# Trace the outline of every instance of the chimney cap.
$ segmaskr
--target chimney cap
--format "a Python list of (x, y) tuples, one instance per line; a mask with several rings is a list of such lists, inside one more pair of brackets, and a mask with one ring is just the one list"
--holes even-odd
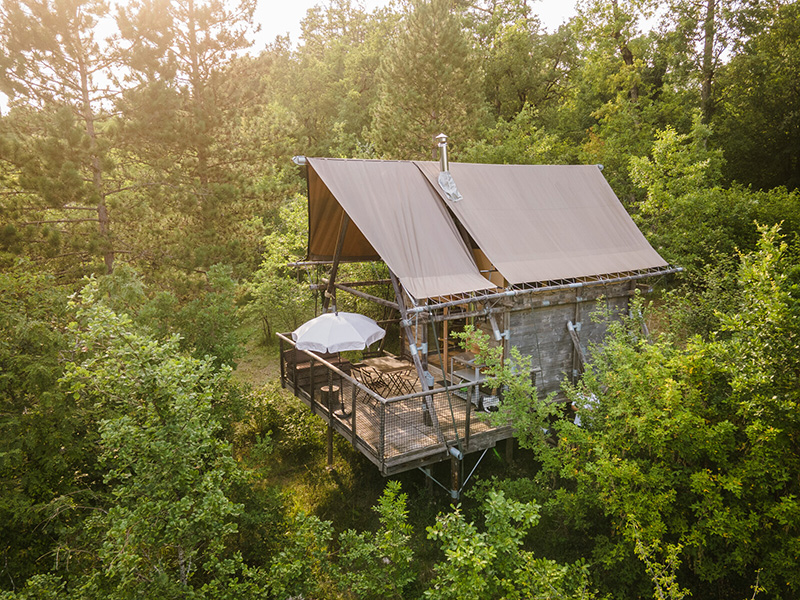
[(434, 138), (439, 141), (440, 144), (443, 144), (447, 142), (448, 138), (447, 134), (441, 133)]

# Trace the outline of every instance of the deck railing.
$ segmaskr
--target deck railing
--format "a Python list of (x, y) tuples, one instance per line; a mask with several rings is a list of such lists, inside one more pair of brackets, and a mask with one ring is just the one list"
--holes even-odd
[(488, 414), (477, 411), (470, 399), (478, 393), (478, 383), (472, 382), (385, 398), (351, 376), (351, 364), (335, 355), (322, 356), (296, 348), (294, 343), (287, 335), (279, 334), (282, 385), (291, 390), (332, 428), (348, 440), (387, 475), (430, 464), (447, 458), (450, 448), (456, 448), (464, 454), (494, 446), (498, 440), (512, 437), (511, 426), (495, 426), (489, 423)]

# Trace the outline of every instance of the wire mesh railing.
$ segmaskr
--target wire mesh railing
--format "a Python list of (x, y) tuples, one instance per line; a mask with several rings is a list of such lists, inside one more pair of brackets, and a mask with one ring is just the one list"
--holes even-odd
[(454, 446), (464, 453), (483, 446), (472, 442), (505, 426), (497, 427), (490, 422), (488, 414), (478, 410), (478, 400), (486, 391), (482, 391), (479, 382), (470, 382), (446, 388), (441, 387), (426, 391), (414, 391), (405, 395), (386, 398), (357, 379), (352, 364), (336, 355), (319, 355), (296, 349), (291, 339), (278, 333), (281, 347), (281, 379), (283, 386), (289, 388), (317, 414), (333, 427), (386, 473), (390, 470), (398, 470), (404, 461), (423, 460), (425, 456), (443, 452)]

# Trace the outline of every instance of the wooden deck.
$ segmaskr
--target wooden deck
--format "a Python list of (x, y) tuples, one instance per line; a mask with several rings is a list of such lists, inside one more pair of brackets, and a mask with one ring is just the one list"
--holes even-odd
[[(511, 426), (492, 426), (487, 413), (480, 412), (467, 400), (474, 391), (475, 384), (460, 385), (446, 390), (442, 388), (422, 392), (418, 383), (414, 393), (394, 398), (383, 398), (351, 377), (344, 365), (336, 366), (323, 360), (316, 360), (311, 377), (300, 378), (283, 364), (281, 382), (334, 429), (373, 462), (386, 476), (449, 459), (449, 447), (457, 447), (465, 454), (476, 452), (495, 446), (498, 441), (512, 437), (513, 433)], [(330, 398), (322, 392), (322, 387), (328, 385), (338, 386), (338, 391)], [(426, 410), (426, 405), (432, 407), (432, 411)]]

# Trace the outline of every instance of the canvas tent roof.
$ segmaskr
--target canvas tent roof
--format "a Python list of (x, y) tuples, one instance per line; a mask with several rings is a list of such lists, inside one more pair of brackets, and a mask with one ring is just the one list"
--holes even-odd
[[(455, 203), (447, 199), (438, 186), (439, 163), (433, 162), (388, 161), (309, 158), (309, 259), (326, 260), (333, 258), (344, 210), (352, 221), (344, 241), (341, 261), (383, 259), (413, 297), (420, 299), (488, 289), (495, 287), (481, 275), (468, 244), (474, 242), (509, 283), (516, 284), (596, 276), (668, 266), (643, 237), (596, 166), (536, 165), (494, 165), (450, 163), (450, 171), (463, 199)], [(467, 243), (458, 228), (462, 226), (472, 239)]]
[(412, 296), (418, 299), (488, 289), (496, 287), (481, 275), (451, 216), (442, 202), (415, 165), (411, 162), (331, 159), (309, 159), (309, 257), (316, 260), (332, 259), (338, 239), (343, 209), (358, 229), (348, 227), (342, 251), (342, 260), (362, 260), (372, 258), (382, 258)]
[[(464, 164), (450, 163), (450, 171), (463, 198), (457, 202), (448, 202), (448, 206), (505, 279), (514, 284), (603, 275), (663, 266), (667, 264), (650, 245), (631, 219), (597, 166)], [(416, 163), (432, 184), (436, 185), (439, 168), (438, 163)]]

